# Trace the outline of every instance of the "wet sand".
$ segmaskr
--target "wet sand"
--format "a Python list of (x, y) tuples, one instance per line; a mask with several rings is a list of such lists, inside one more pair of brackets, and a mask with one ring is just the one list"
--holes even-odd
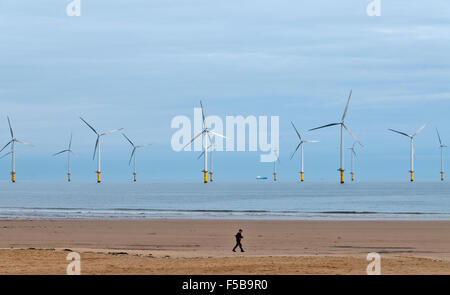
[[(0, 274), (66, 274), (66, 257), (70, 250), (81, 253), (82, 274), (365, 274), (368, 263), (365, 256), (370, 252), (380, 253), (382, 260), (382, 274), (450, 274), (450, 221), (279, 221), (257, 220), (1, 220), (0, 228)], [(231, 252), (234, 242), (234, 235), (238, 228), (243, 228), (245, 253)]]

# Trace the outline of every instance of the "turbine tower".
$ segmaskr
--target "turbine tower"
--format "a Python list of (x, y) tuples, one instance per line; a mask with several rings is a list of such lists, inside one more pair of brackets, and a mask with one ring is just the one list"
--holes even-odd
[(210, 182), (213, 182), (213, 151), (215, 146), (213, 144), (210, 148)]
[(70, 155), (72, 154), (76, 155), (75, 154), (71, 149), (72, 139), (72, 135), (71, 133), (69, 144), (67, 149), (54, 154), (52, 155), (54, 156), (68, 152), (67, 153), (67, 162), (68, 160), (67, 169), (67, 174), (68, 178), (67, 179), (69, 183), (71, 181), (70, 164)]
[(97, 183), (101, 183), (101, 160), (100, 141), (101, 137), (113, 133), (123, 130), (123, 128), (117, 129), (116, 129), (102, 133), (98, 133), (94, 128), (81, 117), (79, 118), (97, 135), (97, 139), (95, 145), (93, 157), (94, 160), (97, 152)]
[(350, 91), (350, 92), (346, 106), (342, 117), (340, 122), (327, 124), (327, 125), (322, 126), (311, 129), (309, 131), (315, 130), (332, 126), (339, 125), (340, 125), (340, 168), (337, 170), (340, 171), (340, 183), (344, 183), (344, 129), (352, 136), (359, 145), (363, 146), (361, 143), (345, 124), (345, 122), (344, 122), (348, 109), (352, 93), (352, 91)]
[(11, 151), (5, 155), (4, 156), (11, 154), (11, 163), (12, 167), (11, 174), (11, 181), (14, 183), (16, 179), (15, 174), (15, 144), (16, 142), (19, 143), (32, 146), (32, 145), (26, 142), (19, 140), (14, 137), (13, 129), (12, 129), (9, 117), (7, 117), (8, 122), (11, 136), (11, 140), (0, 150), (1, 153), (8, 145), (11, 145)]
[[(207, 149), (209, 152), (209, 170), (210, 182), (213, 182), (213, 151), (215, 147), (215, 145), (214, 144), (210, 144)], [(197, 159), (199, 159), (205, 155), (204, 151), (202, 151), (202, 152)]]
[(300, 172), (301, 178), (301, 182), (305, 181), (304, 180), (304, 159), (303, 155), (304, 151), (304, 143), (316, 143), (320, 141), (312, 140), (303, 140), (300, 134), (296, 128), (292, 121), (291, 122), (291, 123), (298, 137), (300, 142), (299, 143), (292, 155), (291, 154), (291, 160), (295, 154), (300, 147), (300, 154), (301, 152), (300, 160), (301, 160), (300, 164), (301, 168)]
[(351, 179), (353, 182), (355, 178), (354, 175), (354, 159), (356, 156), (355, 148), (356, 144), (356, 141), (351, 148), (347, 148), (351, 151)]
[(274, 166), (273, 167), (274, 171), (273, 173), (274, 177), (274, 181), (277, 181), (277, 175), (276, 162), (278, 161), (280, 163), (278, 152), (278, 150), (274, 150), (275, 155), (276, 157), (273, 162)]
[(201, 100), (200, 103), (202, 114), (202, 119), (203, 129), (196, 135), (192, 138), (190, 142), (183, 147), (183, 149), (192, 144), (198, 137), (202, 135), (203, 137), (203, 142), (204, 162), (204, 170), (202, 170), (204, 177), (203, 176), (204, 183), (207, 183), (208, 181), (207, 155), (207, 151), (208, 145), (207, 143), (208, 137), (210, 142), (212, 142), (210, 135), (218, 136), (226, 139), (226, 137), (209, 129), (206, 125), (206, 123), (203, 106)]
[(134, 161), (134, 168), (133, 179), (135, 183), (136, 181), (136, 151), (138, 148), (142, 148), (148, 146), (152, 145), (151, 144), (143, 145), (136, 146), (123, 132), (122, 134), (125, 138), (132, 146), (133, 147), (131, 155), (129, 162), (129, 166), (130, 165), (132, 160)]
[(429, 123), (425, 123), (424, 125), (417, 130), (414, 134), (410, 135), (406, 133), (399, 131), (391, 129), (388, 129), (391, 131), (405, 136), (410, 138), (410, 181), (413, 182), (414, 180), (414, 161), (415, 155), (414, 140), (415, 136), (421, 132), (428, 124)]
[(441, 154), (441, 181), (444, 181), (444, 159), (443, 148), (447, 148), (448, 147), (444, 144), (443, 144), (439, 133), (437, 127), (436, 130), (438, 137), (440, 146)]

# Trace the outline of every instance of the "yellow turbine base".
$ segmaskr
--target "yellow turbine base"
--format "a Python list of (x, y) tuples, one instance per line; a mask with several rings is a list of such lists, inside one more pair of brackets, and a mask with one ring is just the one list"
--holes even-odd
[(304, 172), (301, 172), (301, 182), (305, 181), (304, 180)]
[(344, 170), (340, 170), (340, 183), (343, 184), (344, 182)]
[(71, 175), (72, 174), (68, 173), (68, 182), (72, 181), (71, 180)]
[(354, 173), (352, 171), (351, 176), (351, 180), (354, 181)]
[(278, 174), (274, 173), (274, 181), (277, 181), (277, 175)]
[(204, 183), (207, 183), (208, 182), (208, 178), (207, 175), (208, 175), (207, 171), (204, 171)]
[(441, 172), (441, 181), (444, 181), (444, 172)]
[(97, 183), (100, 183), (101, 181), (101, 173), (99, 170), (97, 173)]
[(414, 171), (410, 171), (410, 181), (413, 182), (414, 180)]
[(136, 181), (136, 173), (133, 173), (133, 179), (135, 183)]
[(210, 182), (213, 182), (213, 174), (214, 173), (210, 172)]
[(16, 179), (15, 174), (15, 172), (12, 172), (11, 175), (11, 181), (14, 183)]

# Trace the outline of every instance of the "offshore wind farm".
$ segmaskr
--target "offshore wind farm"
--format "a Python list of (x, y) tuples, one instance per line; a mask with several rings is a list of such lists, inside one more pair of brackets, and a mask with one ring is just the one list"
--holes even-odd
[[(201, 141), (202, 152), (197, 159), (203, 158), (203, 175), (202, 179), (205, 184), (213, 181), (213, 152), (217, 150), (218, 144), (215, 138), (219, 138), (229, 140), (230, 138), (223, 135), (208, 124), (208, 118), (205, 114), (202, 101), (200, 101), (201, 121), (201, 130), (191, 138), (187, 138), (187, 142), (182, 149), (183, 150), (193, 145), (197, 141)], [(309, 129), (309, 131), (313, 131), (334, 126), (340, 126), (340, 137), (339, 160), (340, 183), (344, 184), (345, 149), (350, 150), (350, 170), (351, 182), (355, 181), (355, 171), (356, 145), (364, 146), (347, 126), (344, 121), (347, 115), (352, 95), (352, 91), (350, 91), (344, 111), (340, 121)], [(79, 117), (84, 124), (95, 134), (97, 138), (95, 142), (92, 160), (97, 159), (97, 183), (101, 183), (101, 137), (121, 131), (125, 128), (114, 129), (106, 132), (99, 132), (83, 118)], [(5, 157), (11, 155), (11, 182), (16, 183), (15, 170), (15, 143), (20, 143), (26, 145), (30, 144), (16, 138), (13, 131), (9, 116), (7, 120), (11, 138), (0, 151), (1, 152), (11, 145), (11, 151), (4, 154), (0, 155), (0, 159)], [(309, 143), (319, 143), (319, 140), (312, 140), (304, 139), (292, 121), (289, 121), (296, 134), (299, 142), (290, 157), (291, 161), (299, 149), (300, 151), (300, 182), (304, 182), (304, 144)], [(427, 122), (416, 131), (411, 134), (389, 128), (389, 131), (408, 137), (410, 140), (410, 181), (414, 182), (414, 162), (416, 158), (416, 153), (414, 141), (415, 137), (425, 129), (429, 122)], [(122, 135), (132, 148), (128, 164), (129, 166), (133, 161), (133, 180), (135, 183), (137, 179), (136, 160), (136, 153), (138, 149), (149, 146), (152, 144), (140, 145), (135, 145), (133, 141), (123, 132)], [(71, 182), (71, 155), (75, 154), (72, 149), (72, 134), (71, 132), (69, 143), (67, 148), (54, 154), (54, 156), (67, 153), (67, 182)], [(277, 181), (280, 167), (276, 167), (280, 162), (280, 150), (276, 147), (272, 146), (270, 150), (273, 156), (271, 161), (273, 165), (273, 182)], [(440, 156), (440, 171), (441, 181), (444, 181), (444, 153), (443, 149), (447, 147), (442, 141), (439, 132), (436, 127), (436, 131), (439, 142)], [(344, 143), (345, 130), (353, 139), (354, 141), (351, 148), (345, 148)], [(245, 134), (247, 130), (245, 124), (240, 126), (244, 130), (238, 130), (241, 134)], [(248, 175), (247, 180), (253, 179), (254, 175)], [(248, 137), (252, 137), (250, 124)], [(228, 153), (224, 153), (225, 158)]]

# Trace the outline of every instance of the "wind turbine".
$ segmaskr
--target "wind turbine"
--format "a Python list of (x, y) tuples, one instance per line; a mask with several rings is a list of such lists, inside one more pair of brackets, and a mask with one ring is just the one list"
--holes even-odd
[[(209, 152), (209, 167), (210, 182), (213, 182), (213, 151), (215, 147), (215, 145), (214, 144), (210, 144), (207, 149)], [(200, 156), (196, 159), (200, 159), (205, 154), (204, 151), (199, 155)]]
[(93, 157), (94, 160), (97, 152), (97, 183), (101, 183), (101, 159), (100, 142), (100, 138), (103, 136), (123, 130), (123, 128), (117, 129), (116, 129), (102, 133), (98, 133), (94, 128), (81, 117), (79, 118), (97, 135), (97, 139), (95, 145)]
[(351, 180), (354, 181), (354, 159), (356, 156), (355, 148), (356, 142), (355, 142), (351, 148), (346, 148), (349, 149), (351, 152)]
[(292, 155), (290, 159), (292, 159), (295, 154), (300, 147), (301, 157), (300, 156), (301, 161), (301, 168), (300, 172), (301, 176), (301, 180), (303, 183), (304, 179), (304, 160), (303, 156), (304, 150), (304, 143), (316, 143), (320, 141), (312, 140), (303, 140), (300, 134), (296, 128), (292, 121), (291, 122), (291, 123), (300, 141), (298, 145)]
[(11, 177), (11, 180), (14, 184), (15, 180), (15, 144), (16, 142), (19, 143), (32, 146), (32, 145), (26, 142), (19, 140), (14, 137), (13, 129), (12, 129), (9, 117), (7, 117), (8, 122), (11, 136), (11, 139), (0, 151), (1, 152), (9, 145), (11, 144), (11, 152), (10, 152), (3, 156), (5, 156), (9, 154), (11, 154), (12, 158), (11, 156), (12, 162), (11, 161), (12, 166)]
[(135, 183), (136, 181), (136, 151), (138, 148), (142, 148), (148, 146), (152, 145), (151, 144), (143, 145), (136, 146), (123, 132), (122, 134), (126, 139), (132, 146), (133, 147), (130, 159), (129, 161), (129, 165), (130, 165), (132, 160), (134, 161), (134, 168), (133, 179)]
[(309, 131), (315, 130), (332, 126), (339, 125), (340, 125), (341, 133), (340, 131), (341, 136), (340, 143), (340, 168), (337, 170), (340, 171), (340, 182), (344, 184), (344, 129), (354, 138), (356, 142), (362, 146), (363, 146), (361, 143), (345, 124), (345, 122), (344, 122), (348, 109), (352, 93), (352, 91), (350, 91), (350, 92), (346, 106), (342, 117), (340, 122), (327, 124), (327, 125), (322, 126), (311, 129)]
[(436, 130), (438, 137), (440, 146), (441, 154), (441, 181), (444, 181), (444, 161), (443, 148), (447, 148), (448, 147), (444, 144), (443, 144), (439, 133), (437, 127)]
[(198, 134), (194, 136), (190, 142), (183, 147), (183, 149), (192, 144), (199, 136), (203, 135), (203, 141), (204, 163), (204, 170), (201, 171), (204, 173), (204, 183), (208, 183), (207, 173), (208, 175), (207, 164), (207, 150), (208, 146), (207, 144), (207, 140), (209, 137), (209, 141), (212, 142), (210, 135), (211, 134), (215, 136), (218, 136), (226, 139), (226, 137), (209, 129), (206, 125), (206, 123), (203, 106), (201, 100), (200, 103), (202, 114), (202, 120), (203, 128)]
[(391, 129), (388, 129), (391, 131), (405, 136), (410, 138), (410, 179), (412, 183), (414, 180), (414, 162), (415, 154), (414, 141), (414, 137), (422, 131), (428, 124), (429, 123), (425, 123), (424, 125), (417, 130), (414, 134), (410, 135), (406, 133)]
[(280, 163), (278, 152), (278, 150), (274, 150), (275, 155), (276, 157), (273, 162), (274, 166), (273, 165), (274, 169), (274, 174), (273, 172), (274, 177), (274, 181), (277, 181), (277, 177), (276, 162), (278, 161)]
[(72, 138), (72, 134), (71, 134), (69, 143), (68, 148), (57, 153), (53, 154), (53, 156), (54, 156), (65, 153), (67, 152), (68, 160), (67, 170), (68, 182), (72, 181), (71, 180), (70, 165), (70, 155), (72, 154), (76, 154), (71, 150)]

